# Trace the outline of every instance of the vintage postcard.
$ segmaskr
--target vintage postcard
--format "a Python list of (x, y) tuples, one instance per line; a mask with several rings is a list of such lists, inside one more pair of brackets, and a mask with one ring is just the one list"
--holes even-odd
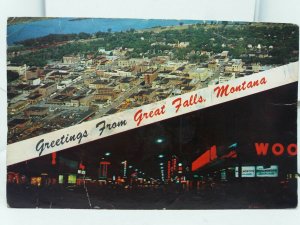
[(185, 20), (88, 18), (37, 18), (18, 17), (7, 19), (7, 97), (8, 101), (7, 168), (7, 207), (18, 208), (70, 208), (103, 209), (277, 209), (297, 207), (297, 109), (299, 49), (299, 27), (291, 24)]

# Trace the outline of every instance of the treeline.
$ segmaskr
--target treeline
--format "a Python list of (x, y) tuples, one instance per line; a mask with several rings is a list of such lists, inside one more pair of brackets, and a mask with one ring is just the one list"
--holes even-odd
[(50, 34), (42, 37), (27, 39), (22, 41), (16, 42), (14, 43), (17, 45), (21, 45), (25, 47), (40, 47), (42, 46), (54, 44), (60, 42), (64, 42), (74, 40), (80, 40), (89, 39), (93, 37), (98, 37), (96, 38), (110, 36), (111, 30), (109, 27), (107, 32), (96, 32), (95, 34), (91, 34), (83, 32), (81, 32), (77, 34), (74, 33), (70, 34)]
[(29, 66), (35, 66), (42, 67), (46, 65), (49, 61), (50, 60), (57, 61), (61, 61), (63, 57), (64, 56), (74, 54), (80, 54), (93, 53), (97, 51), (98, 50), (99, 42), (95, 41), (91, 41), (91, 42), (84, 43), (78, 42), (70, 43), (60, 46), (53, 47), (45, 49), (42, 49), (38, 51), (29, 53), (27, 54), (17, 56), (11, 59), (12, 64), (13, 63), (20, 64), (25, 64)]
[(54, 44), (60, 42), (64, 42), (74, 40), (84, 39), (88, 39), (92, 37), (92, 35), (87, 33), (82, 32), (78, 34), (51, 34), (42, 37), (29, 39), (17, 42), (14, 44), (22, 45), (26, 47), (37, 47), (41, 46)]
[[(198, 24), (189, 26), (185, 29), (164, 29), (159, 32), (147, 31), (141, 32), (137, 32), (133, 29), (123, 32), (111, 32), (111, 28), (104, 32), (98, 32), (94, 34), (78, 33), (80, 34), (52, 34), (40, 38), (23, 41), (21, 45), (34, 46), (45, 45), (68, 40), (89, 39), (91, 41), (81, 42), (74, 41), (74, 42), (59, 46), (52, 46), (46, 49), (42, 49), (33, 53), (18, 56), (11, 59), (13, 63), (41, 66), (45, 65), (48, 60), (61, 60), (64, 55), (75, 54), (97, 53), (98, 47), (103, 47), (107, 50), (112, 50), (117, 47), (132, 48), (135, 50), (127, 52), (127, 57), (151, 57), (161, 55), (172, 55), (173, 58), (182, 60), (183, 59), (189, 60), (196, 63), (205, 61), (208, 57), (199, 55), (199, 51), (207, 51), (217, 53), (224, 51), (229, 51), (230, 56), (234, 58), (240, 58), (247, 54), (265, 52), (271, 56), (267, 58), (260, 58), (256, 57), (250, 58), (243, 58), (243, 60), (251, 62), (260, 62), (263, 64), (285, 64), (289, 62), (298, 60), (298, 47), (299, 34), (298, 27), (294, 25), (284, 24), (248, 24), (234, 25), (223, 23), (224, 24), (204, 25)], [(190, 42), (186, 48), (174, 48), (167, 44), (175, 44), (179, 42)], [(248, 45), (254, 46), (250, 49)], [(261, 49), (257, 48), (260, 44)]]

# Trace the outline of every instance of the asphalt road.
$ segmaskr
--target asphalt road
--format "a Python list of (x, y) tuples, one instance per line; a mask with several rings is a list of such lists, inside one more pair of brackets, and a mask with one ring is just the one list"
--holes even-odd
[(224, 185), (221, 184), (214, 187), (204, 187), (200, 190), (195, 190), (185, 191), (177, 186), (171, 187), (149, 188), (138, 188), (128, 189), (108, 187), (101, 187), (89, 186), (86, 191), (83, 186), (66, 188), (61, 186), (49, 187), (33, 187), (17, 185), (9, 185), (7, 191), (8, 206), (15, 208), (74, 208), (97, 209), (229, 209), (282, 208), (294, 208), (297, 204), (297, 192), (294, 184), (287, 188), (266, 184), (254, 185), (234, 183), (236, 184)]

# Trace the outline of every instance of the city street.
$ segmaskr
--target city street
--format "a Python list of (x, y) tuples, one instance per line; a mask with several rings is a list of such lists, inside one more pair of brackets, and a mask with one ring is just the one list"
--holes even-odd
[(283, 187), (275, 183), (263, 182), (259, 183), (243, 182), (241, 183), (221, 183), (214, 186), (213, 188), (209, 186), (204, 186), (198, 191), (194, 189), (187, 191), (178, 186), (161, 186), (157, 188), (141, 188), (125, 189), (121, 187), (103, 187), (87, 186), (87, 193), (83, 186), (65, 187), (61, 186), (47, 187), (39, 187), (9, 186), (7, 197), (9, 206), (19, 208), (71, 208), (114, 209), (225, 209), (232, 209), (281, 208), (288, 208), (297, 206), (297, 194), (290, 191), (295, 188), (296, 183), (292, 183), (287, 187)]

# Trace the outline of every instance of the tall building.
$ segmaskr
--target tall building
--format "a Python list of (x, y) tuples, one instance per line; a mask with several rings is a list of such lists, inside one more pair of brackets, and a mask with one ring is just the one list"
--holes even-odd
[(158, 76), (158, 69), (151, 69), (147, 70), (144, 74), (145, 85), (146, 84), (152, 84), (153, 80), (155, 80)]

